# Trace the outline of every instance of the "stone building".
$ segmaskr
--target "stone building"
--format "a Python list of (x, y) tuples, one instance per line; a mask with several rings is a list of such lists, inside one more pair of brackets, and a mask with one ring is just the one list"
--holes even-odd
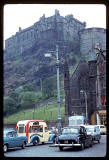
[[(39, 21), (35, 23), (31, 26), (25, 29), (21, 29), (21, 27), (19, 27), (19, 30), (16, 34), (9, 38), (5, 40), (5, 53), (9, 55), (10, 56), (16, 53), (19, 54), (21, 54), (25, 51), (32, 47), (36, 46), (38, 43), (42, 41), (46, 43), (48, 41), (53, 42), (60, 41), (64, 43), (64, 42), (72, 46), (73, 49), (76, 48), (78, 49), (78, 52), (80, 52), (82, 56), (96, 56), (93, 54), (93, 50), (95, 43), (98, 43), (102, 46), (99, 46), (103, 49), (105, 49), (106, 39), (106, 33), (105, 29), (101, 28), (84, 28), (86, 27), (86, 23), (85, 22), (81, 22), (73, 17), (73, 15), (68, 15), (64, 17), (60, 15), (59, 11), (57, 10), (55, 10), (55, 14), (52, 16), (46, 18), (44, 14), (40, 19), (39, 20)], [(5, 54), (4, 57), (5, 59)]]
[(106, 125), (106, 56), (101, 52), (99, 52), (97, 59), (97, 71), (96, 86), (96, 95), (97, 109), (97, 113), (96, 111), (97, 116), (98, 124), (102, 124)]
[[(69, 71), (69, 70), (67, 62), (66, 60), (64, 74), (64, 78), (65, 98), (65, 106), (66, 116), (65, 114), (66, 119), (66, 123), (68, 123), (68, 117), (74, 115), (82, 115), (86, 116), (86, 108), (85, 95), (83, 94), (81, 94), (81, 90), (85, 91), (85, 92), (87, 95), (87, 105), (88, 119), (88, 123), (91, 124), (105, 124), (106, 122), (106, 64), (105, 55), (100, 53), (97, 58), (98, 59), (88, 61), (88, 62), (85, 60), (80, 60), (80, 61), (76, 69), (71, 77), (70, 78)], [(100, 68), (100, 72), (99, 70)]]
[(95, 59), (96, 57), (95, 51), (94, 48), (95, 44), (98, 44), (99, 43), (100, 48), (104, 50), (105, 48), (106, 50), (106, 30), (102, 28), (87, 28), (85, 29), (84, 29), (79, 32), (80, 38), (80, 49), (81, 55), (85, 56), (86, 57), (90, 57), (90, 59)]
[(26, 50), (33, 46), (40, 41), (42, 41), (42, 40), (46, 42), (47, 40), (54, 41), (66, 41), (73, 44), (73, 42), (75, 46), (79, 44), (79, 37), (78, 32), (83, 29), (84, 29), (86, 25), (85, 22), (83, 23), (73, 17), (73, 15), (68, 15), (64, 17), (60, 15), (58, 10), (55, 10), (55, 15), (46, 18), (45, 15), (42, 16), (38, 22), (34, 23), (34, 25), (22, 30), (20, 26), (19, 28), (19, 32), (16, 32), (16, 34), (6, 40), (5, 41), (5, 51), (10, 54), (14, 54), (14, 53), (18, 52), (19, 54), (25, 50)]

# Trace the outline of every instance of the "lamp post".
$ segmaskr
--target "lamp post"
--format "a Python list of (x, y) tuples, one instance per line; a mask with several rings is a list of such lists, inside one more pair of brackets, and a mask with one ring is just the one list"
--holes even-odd
[(88, 116), (87, 107), (87, 95), (85, 91), (86, 90), (81, 90), (80, 93), (84, 93), (85, 97), (86, 110), (86, 124), (88, 120)]
[(59, 65), (58, 52), (58, 45), (56, 45), (56, 56), (57, 62), (56, 60), (57, 74), (57, 98), (58, 112), (58, 119), (57, 117), (58, 123), (58, 133), (60, 136), (61, 132), (61, 119), (60, 106), (60, 86), (59, 81), (60, 83), (59, 78)]
[[(59, 76), (59, 64), (58, 51), (58, 45), (56, 45), (56, 61), (57, 75), (57, 104), (58, 114), (57, 118), (58, 124), (58, 135), (62, 134), (61, 133), (61, 118), (60, 105), (60, 85), (59, 81), (60, 83)], [(52, 54), (49, 53), (45, 54), (45, 57), (51, 57), (51, 55)], [(53, 50), (52, 52), (54, 52)]]

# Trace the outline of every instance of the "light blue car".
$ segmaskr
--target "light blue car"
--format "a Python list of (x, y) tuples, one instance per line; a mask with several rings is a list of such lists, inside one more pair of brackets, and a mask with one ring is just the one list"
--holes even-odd
[(87, 125), (89, 126), (86, 125), (85, 127), (88, 134), (91, 134), (93, 139), (92, 138), (93, 142), (96, 141), (99, 143), (100, 143), (101, 136), (99, 127), (96, 125)]
[(22, 149), (24, 149), (28, 141), (27, 137), (23, 136), (18, 136), (16, 131), (13, 129), (5, 129), (3, 133), (4, 138), (3, 136), (4, 139), (3, 148), (4, 152), (8, 152), (7, 151), (9, 148), (22, 147)]

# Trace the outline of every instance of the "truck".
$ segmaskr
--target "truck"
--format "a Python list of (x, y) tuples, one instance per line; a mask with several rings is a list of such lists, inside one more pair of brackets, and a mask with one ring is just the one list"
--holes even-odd
[(85, 116), (81, 116), (77, 115), (75, 116), (70, 116), (69, 119), (69, 126), (73, 126), (76, 125), (74, 126), (79, 125), (85, 125), (86, 121), (86, 120)]

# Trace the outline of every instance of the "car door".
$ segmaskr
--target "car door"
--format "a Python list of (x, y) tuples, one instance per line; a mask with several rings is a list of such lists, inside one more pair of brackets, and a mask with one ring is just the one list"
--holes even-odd
[(81, 143), (84, 143), (86, 147), (87, 142), (86, 141), (86, 135), (84, 133), (83, 127), (81, 127), (80, 130), (80, 139)]
[(44, 134), (43, 135), (45, 143), (46, 142), (49, 140), (49, 135), (48, 128), (46, 126), (44, 129)]
[(16, 147), (18, 147), (22, 145), (23, 143), (22, 137), (17, 135), (17, 132), (13, 132), (13, 139), (16, 144)]
[(7, 136), (8, 138), (8, 142), (9, 148), (17, 147), (16, 146), (16, 142), (13, 136), (13, 133), (12, 132), (8, 132)]
[(90, 144), (90, 135), (88, 135), (85, 128), (83, 129), (84, 131), (85, 142), (85, 146), (89, 146)]

